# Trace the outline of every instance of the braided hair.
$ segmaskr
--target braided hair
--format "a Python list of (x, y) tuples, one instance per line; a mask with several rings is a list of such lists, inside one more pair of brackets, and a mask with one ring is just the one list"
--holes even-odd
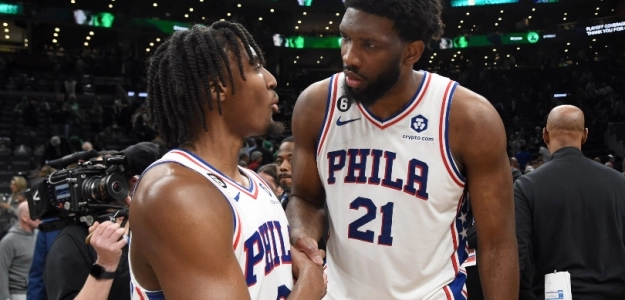
[(224, 21), (218, 21), (209, 26), (196, 25), (187, 31), (177, 31), (158, 47), (149, 61), (147, 84), (147, 103), (149, 120), (170, 148), (174, 147), (194, 138), (200, 123), (204, 131), (208, 131), (204, 106), (213, 111), (215, 100), (220, 116), (222, 112), (220, 101), (221, 86), (229, 87), (234, 95), (235, 90), (233, 70), (230, 64), (230, 53), (235, 55), (241, 79), (246, 80), (244, 73), (242, 47), (250, 59), (249, 64), (254, 65), (257, 61), (252, 57), (257, 56), (260, 63), (264, 64), (262, 53), (251, 35), (241, 24)]

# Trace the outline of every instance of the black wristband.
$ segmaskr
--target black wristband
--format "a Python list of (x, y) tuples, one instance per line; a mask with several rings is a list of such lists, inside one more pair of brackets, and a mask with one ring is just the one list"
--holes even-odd
[(96, 263), (94, 263), (90, 271), (90, 275), (97, 279), (97, 280), (104, 279), (112, 279), (114, 278), (116, 273), (114, 272), (108, 272), (101, 266)]

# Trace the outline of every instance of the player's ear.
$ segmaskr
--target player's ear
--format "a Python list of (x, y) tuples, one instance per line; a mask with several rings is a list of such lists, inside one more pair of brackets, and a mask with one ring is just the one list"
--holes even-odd
[(416, 41), (410, 42), (405, 45), (405, 48), (403, 62), (405, 65), (412, 66), (419, 60), (423, 53), (425, 49), (425, 45), (424, 45), (423, 41), (418, 40)]

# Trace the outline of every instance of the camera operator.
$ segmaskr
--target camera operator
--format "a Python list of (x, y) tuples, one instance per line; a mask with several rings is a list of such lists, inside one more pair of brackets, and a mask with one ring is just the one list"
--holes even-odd
[[(128, 262), (128, 256), (127, 235), (129, 226), (128, 222), (122, 222), (126, 217), (115, 218), (115, 222), (105, 221), (101, 223), (96, 222), (88, 228), (84, 223), (73, 223), (64, 228), (53, 243), (46, 259), (43, 276), (48, 299), (87, 299), (91, 300), (106, 299), (130, 299), (130, 276)], [(140, 143), (122, 151), (125, 155), (130, 174), (136, 174), (129, 180), (130, 192), (124, 202), (126, 208), (129, 206), (132, 192), (140, 174), (148, 166), (159, 157), (158, 146), (151, 143)], [(88, 235), (90, 239), (88, 245), (86, 241)]]

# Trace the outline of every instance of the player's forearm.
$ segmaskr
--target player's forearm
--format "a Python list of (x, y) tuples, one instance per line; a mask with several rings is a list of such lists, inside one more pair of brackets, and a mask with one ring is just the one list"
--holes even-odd
[(478, 259), (478, 266), (482, 285), (483, 293), (486, 299), (518, 299), (519, 281), (518, 249), (514, 238), (510, 238), (504, 242), (493, 245), (489, 245), (489, 243), (479, 241), (479, 251), (477, 251)]
[(290, 227), (290, 233), (291, 243), (295, 243), (301, 236), (307, 236), (312, 238), (317, 241), (322, 237), (325, 226), (325, 213), (323, 207), (320, 208), (296, 196), (292, 196), (287, 207), (286, 212)]
[(93, 276), (88, 276), (87, 280), (78, 295), (73, 299), (78, 300), (107, 300), (113, 283), (113, 279), (96, 280)]

